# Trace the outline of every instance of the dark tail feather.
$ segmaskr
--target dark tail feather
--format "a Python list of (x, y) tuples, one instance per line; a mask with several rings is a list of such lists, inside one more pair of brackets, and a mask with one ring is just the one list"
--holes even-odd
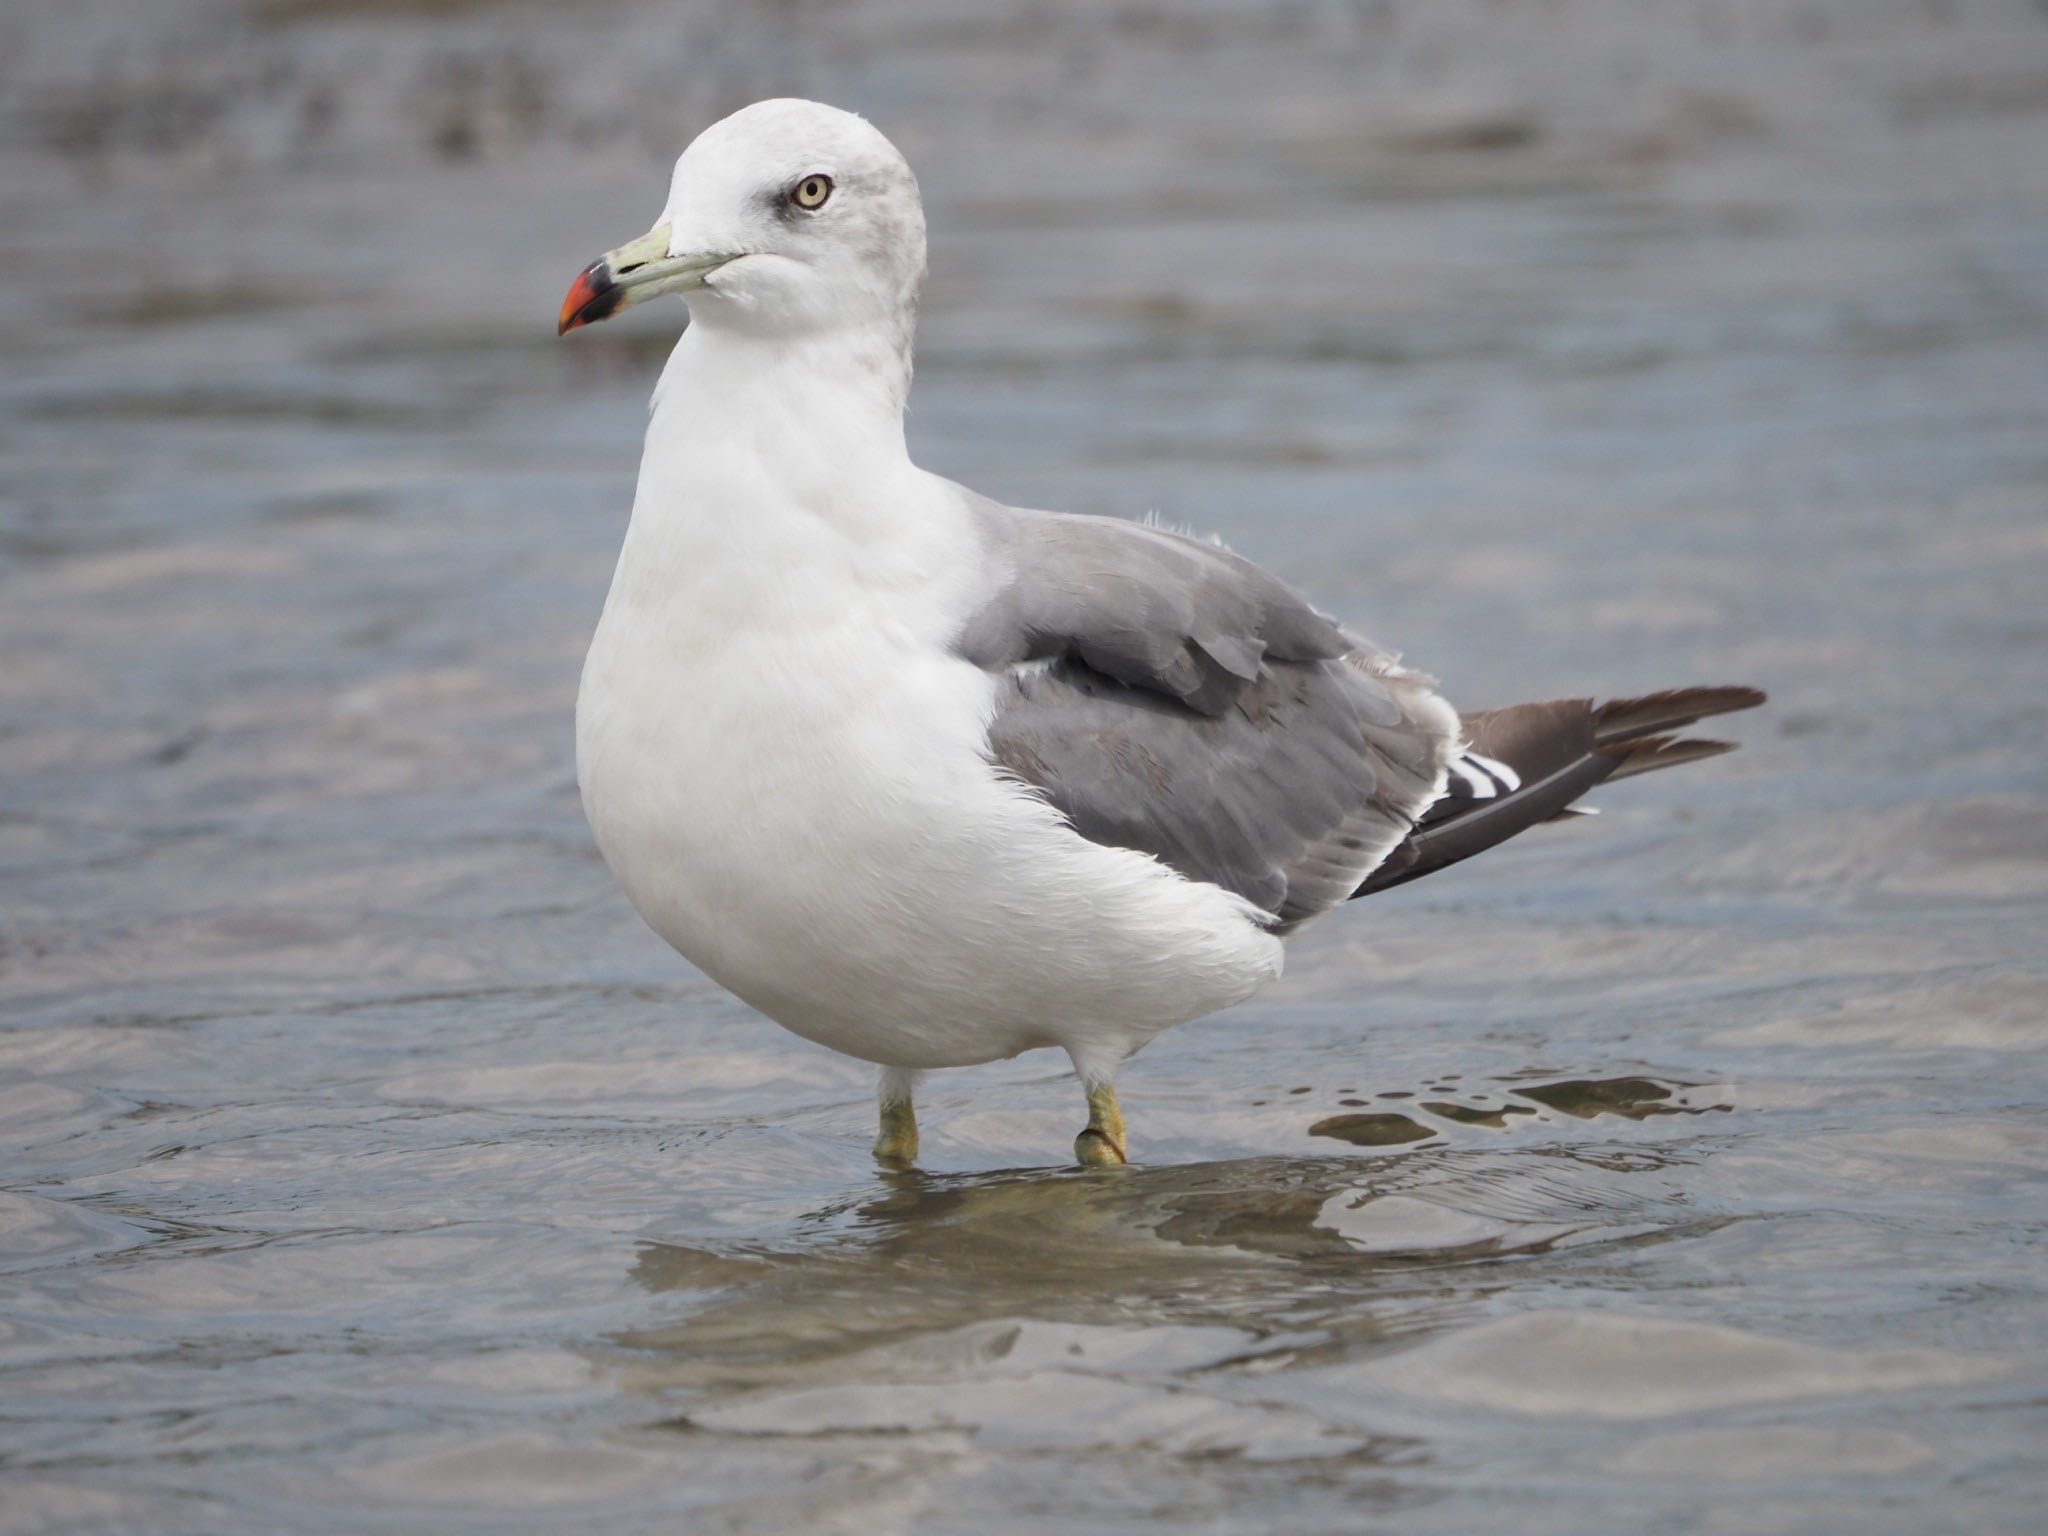
[(1766, 700), (1763, 692), (1741, 685), (1668, 690), (1634, 699), (1609, 701), (1593, 711), (1595, 736), (1600, 744), (1607, 745), (1682, 729), (1708, 717), (1756, 707)]
[(1701, 687), (1668, 691), (1597, 705), (1586, 699), (1545, 701), (1466, 716), (1464, 723), (1471, 756), (1454, 772), (1447, 793), (1427, 810), (1412, 833), (1354, 893), (1358, 897), (1416, 879), (1473, 856), (1539, 823), (1574, 816), (1573, 802), (1599, 783), (1704, 759), (1734, 750), (1733, 743), (1671, 735), (1709, 716), (1755, 707), (1766, 701), (1762, 691), (1745, 687)]

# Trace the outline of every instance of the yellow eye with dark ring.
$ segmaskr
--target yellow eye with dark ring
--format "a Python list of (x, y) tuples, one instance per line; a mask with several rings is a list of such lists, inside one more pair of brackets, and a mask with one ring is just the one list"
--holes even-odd
[(834, 183), (830, 177), (821, 173), (813, 173), (800, 180), (790, 193), (790, 200), (797, 207), (805, 211), (815, 211), (824, 205), (833, 191)]

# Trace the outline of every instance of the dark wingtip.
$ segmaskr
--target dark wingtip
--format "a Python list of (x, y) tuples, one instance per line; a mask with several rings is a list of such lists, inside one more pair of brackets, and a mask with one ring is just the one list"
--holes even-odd
[(1737, 749), (1733, 742), (1676, 735), (1699, 718), (1757, 707), (1767, 700), (1762, 689), (1732, 685), (1677, 689), (1595, 705), (1583, 697), (1519, 705), (1467, 717), (1469, 733), (1487, 755), (1499, 757), (1523, 774), (1524, 784), (1510, 793), (1485, 799), (1445, 797), (1383, 864), (1352, 894), (1362, 896), (1427, 875), (1486, 850), (1536, 823), (1586, 813), (1572, 802), (1600, 783), (1724, 755)]
[(1719, 756), (1738, 750), (1736, 743), (1714, 739), (1654, 737), (1630, 743), (1610, 777), (1609, 782), (1646, 772), (1659, 770)]
[(1617, 745), (1651, 734), (1684, 728), (1704, 718), (1758, 707), (1767, 701), (1763, 690), (1744, 685), (1718, 685), (1671, 689), (1635, 698), (1613, 700), (1600, 704), (1594, 711), (1595, 741), (1603, 747)]

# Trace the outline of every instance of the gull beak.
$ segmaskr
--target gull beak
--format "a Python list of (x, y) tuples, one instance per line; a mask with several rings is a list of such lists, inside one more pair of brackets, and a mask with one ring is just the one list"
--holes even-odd
[(580, 273), (567, 294), (558, 320), (558, 335), (609, 318), (628, 306), (656, 296), (699, 288), (710, 274), (735, 258), (732, 254), (710, 253), (670, 254), (671, 226), (665, 221), (643, 236), (603, 256)]

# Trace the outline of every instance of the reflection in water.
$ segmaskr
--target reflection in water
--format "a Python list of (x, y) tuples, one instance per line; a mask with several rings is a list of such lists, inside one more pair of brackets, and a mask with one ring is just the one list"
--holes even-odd
[[(814, 1240), (796, 1246), (744, 1244), (725, 1250), (653, 1240), (642, 1245), (632, 1274), (649, 1291), (694, 1293), (704, 1300), (685, 1320), (621, 1338), (631, 1348), (674, 1350), (694, 1362), (753, 1359), (772, 1337), (779, 1353), (800, 1337), (829, 1355), (890, 1336), (1017, 1314), (1075, 1321), (1274, 1328), (1329, 1327), (1353, 1338), (1372, 1336), (1374, 1300), (1411, 1300), (1407, 1267), (1385, 1273), (1363, 1255), (1398, 1251), (1458, 1263), (1481, 1249), (1493, 1256), (1548, 1246), (1565, 1224), (1583, 1229), (1592, 1210), (1623, 1241), (1698, 1218), (1674, 1205), (1663, 1159), (1647, 1155), (1617, 1171), (1608, 1158), (1555, 1153), (1508, 1166), (1478, 1152), (1440, 1151), (1366, 1162), (1341, 1157), (1247, 1159), (1194, 1165), (955, 1176), (889, 1173), (885, 1193), (813, 1215)], [(1425, 1213), (1399, 1243), (1390, 1240), (1397, 1223), (1376, 1217), (1370, 1242), (1360, 1241), (1358, 1213), (1378, 1203), (1392, 1212)], [(1454, 1244), (1441, 1241), (1446, 1211), (1466, 1223)]]
[(624, 1388), (665, 1400), (680, 1428), (735, 1440), (888, 1431), (947, 1444), (1109, 1451), (1141, 1446), (1271, 1461), (1412, 1462), (1421, 1450), (1413, 1435), (1349, 1410), (1332, 1413), (1265, 1385), (1282, 1375), (1379, 1355), (1417, 1333), (1433, 1334), (1471, 1321), (1488, 1285), (1446, 1286), (1446, 1274), (1512, 1259), (1535, 1265), (1599, 1244), (1618, 1265), (1634, 1247), (1713, 1225), (1685, 1207), (1667, 1160), (1649, 1155), (1622, 1166), (1559, 1149), (1513, 1164), (1466, 1151), (1421, 1152), (1383, 1160), (1263, 1158), (1191, 1166), (957, 1176), (889, 1175), (882, 1194), (814, 1214), (811, 1242), (712, 1249), (696, 1243), (644, 1242), (632, 1276), (646, 1291), (686, 1302), (674, 1322), (626, 1331), (595, 1358)]

